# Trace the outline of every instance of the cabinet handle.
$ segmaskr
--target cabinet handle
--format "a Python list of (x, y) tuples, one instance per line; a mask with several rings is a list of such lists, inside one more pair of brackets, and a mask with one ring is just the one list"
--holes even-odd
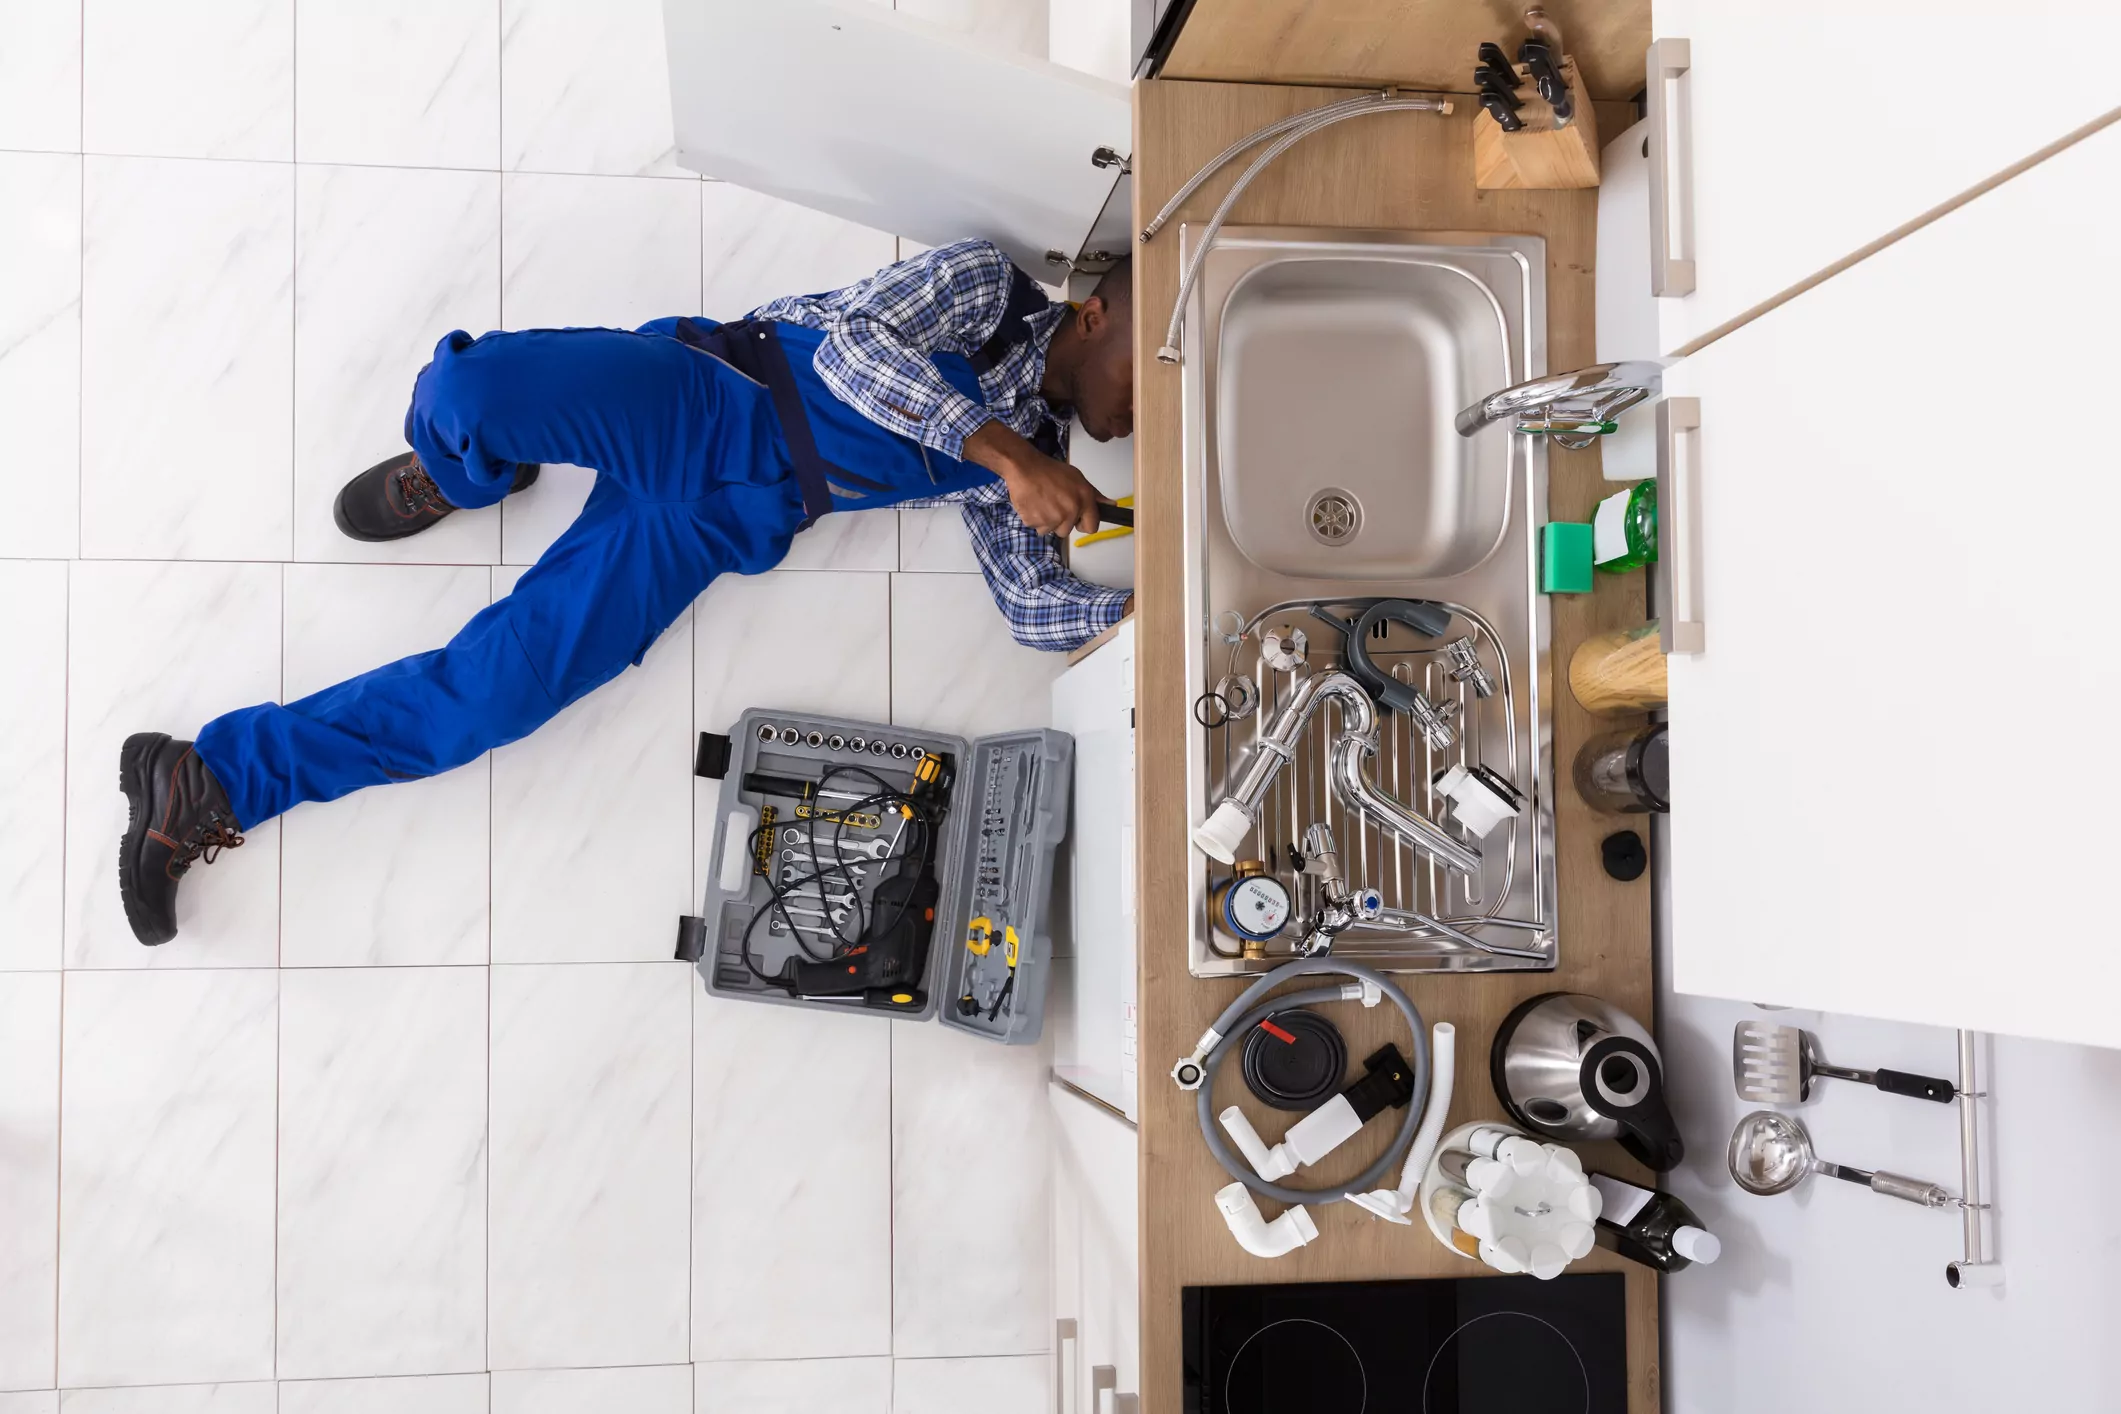
[[(1667, 397), (1657, 405), (1658, 562), (1662, 569), (1660, 604), (1660, 646), (1667, 655), (1702, 653), (1704, 642), (1700, 557), (1699, 454), (1700, 401), (1693, 397)], [(1691, 443), (1681, 455), (1681, 439)]]
[(1062, 1317), (1056, 1319), (1053, 1343), (1053, 1363), (1054, 1414), (1070, 1414), (1067, 1397), (1067, 1373), (1070, 1364), (1065, 1358), (1065, 1348), (1077, 1339), (1077, 1321), (1073, 1318)]
[(1092, 1414), (1112, 1414), (1111, 1401), (1106, 1396), (1115, 1396), (1117, 1391), (1117, 1368), (1110, 1365), (1095, 1365), (1091, 1368), (1089, 1388)]
[[(1651, 206), (1651, 293), (1657, 296), (1685, 296), (1696, 289), (1695, 261), (1692, 257), (1692, 229), (1690, 113), (1686, 132), (1675, 133), (1668, 86), (1690, 71), (1690, 42), (1682, 37), (1655, 40), (1646, 52), (1649, 186)], [(1687, 258), (1674, 257), (1674, 245), (1685, 247)], [(1675, 205), (1671, 188), (1675, 181), (1682, 187)]]

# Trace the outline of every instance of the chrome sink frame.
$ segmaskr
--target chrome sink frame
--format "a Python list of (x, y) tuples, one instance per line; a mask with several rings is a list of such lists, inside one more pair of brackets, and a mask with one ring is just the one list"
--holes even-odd
[[(1550, 969), (1557, 960), (1549, 612), (1538, 586), (1539, 540), (1546, 515), (1547, 457), (1541, 441), (1497, 426), (1479, 434), (1507, 440), (1507, 453), (1493, 462), (1509, 478), (1509, 505), (1502, 535), (1487, 556), (1462, 573), (1428, 580), (1300, 579), (1263, 570), (1240, 553), (1224, 519), (1219, 485), (1215, 407), (1222, 311), (1248, 274), (1281, 261), (1350, 260), (1410, 262), (1451, 270), (1485, 290), (1504, 344), (1509, 382), (1546, 372), (1544, 241), (1528, 235), (1225, 226), (1208, 252), (1188, 310), (1181, 392), (1187, 619), (1199, 630), (1187, 642), (1188, 682), (1201, 694), (1232, 669), (1255, 678), (1264, 699), (1252, 717), (1212, 730), (1188, 713), (1188, 830), (1212, 812), (1243, 752), (1297, 681), (1258, 662), (1257, 632), (1285, 624), (1306, 629), (1314, 671), (1335, 662), (1340, 635), (1294, 606), (1310, 601), (1348, 603), (1353, 596), (1422, 598), (1459, 606), (1491, 636), (1482, 653), (1499, 656), (1512, 690), (1478, 700), (1444, 676), (1435, 647), (1402, 627), (1369, 648), (1379, 666), (1464, 704), (1463, 739), (1453, 752), (1432, 755), (1397, 713), (1384, 713), (1374, 772), (1382, 788), (1455, 833), (1429, 778), (1451, 760), (1482, 761), (1508, 775), (1527, 798), (1523, 816), (1481, 842), (1485, 866), (1477, 879), (1456, 877), (1341, 806), (1328, 785), (1330, 740), (1339, 733), (1336, 708), (1320, 712), (1241, 857), (1265, 858), (1292, 893), (1297, 917), (1262, 957), (1243, 957), (1238, 940), (1212, 925), (1208, 906), (1211, 880), (1228, 872), (1195, 850), (1189, 877), (1189, 969), (1199, 976), (1257, 973), (1288, 959), (1305, 913), (1316, 904), (1317, 879), (1293, 870), (1286, 851), (1313, 820), (1333, 827), (1351, 884), (1379, 889), (1399, 923), (1351, 930), (1335, 940), (1333, 952), (1394, 972)], [(1441, 918), (1445, 929), (1405, 928), (1404, 910)], [(1462, 403), (1433, 410), (1444, 421), (1489, 389), (1469, 386)], [(1233, 618), (1254, 632), (1236, 647), (1226, 636)], [(1198, 230), (1181, 228), (1184, 257)], [(1468, 935), (1496, 951), (1467, 946)]]

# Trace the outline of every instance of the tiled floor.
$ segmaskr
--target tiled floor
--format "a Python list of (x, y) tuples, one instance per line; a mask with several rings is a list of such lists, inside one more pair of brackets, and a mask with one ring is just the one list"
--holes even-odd
[[(669, 951), (675, 917), (694, 901), (714, 786), (690, 776), (692, 735), (767, 703), (970, 733), (1040, 722), (1057, 660), (1010, 644), (949, 511), (834, 517), (772, 574), (717, 583), (635, 668), (528, 739), (440, 778), (292, 811), (185, 887), (181, 938), (151, 953), (132, 942), (115, 895), (116, 743), (133, 729), (188, 733), (227, 707), (295, 695), (444, 639), (531, 563), (580, 505), (588, 473), (554, 467), (531, 493), (392, 548), (339, 537), (328, 504), (343, 477), (395, 448), (410, 380), (445, 331), (739, 312), (769, 295), (838, 285), (894, 258), (894, 240), (690, 176), (673, 165), (657, 0), (13, 0), (0, 51), (0, 424), (9, 430), (8, 514), (0, 520), (0, 967), (0, 1414), (688, 1414), (1009, 1414), (1043, 1408), (1048, 1327), (1042, 1061), (934, 1027), (710, 1001)], [(1044, 0), (902, 0), (903, 7), (1001, 42), (1043, 46)]]

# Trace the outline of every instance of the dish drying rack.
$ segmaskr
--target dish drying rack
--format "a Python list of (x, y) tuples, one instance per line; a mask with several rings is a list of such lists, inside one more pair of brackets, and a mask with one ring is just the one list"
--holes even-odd
[[(1333, 832), (1348, 885), (1382, 894), (1383, 918), (1356, 922), (1333, 942), (1331, 953), (1390, 970), (1542, 970), (1556, 965), (1549, 891), (1516, 886), (1551, 873), (1550, 812), (1542, 808), (1546, 783), (1530, 765), (1536, 746), (1520, 731), (1519, 684), (1501, 637), (1485, 617), (1465, 605), (1431, 600), (1452, 615), (1448, 632), (1424, 643), (1398, 625), (1382, 624), (1365, 645), (1372, 664), (1419, 690), (1448, 714), (1456, 736), (1449, 748), (1432, 748), (1410, 716), (1379, 706), (1372, 777), (1380, 789), (1482, 853), (1481, 871), (1471, 876), (1448, 869), (1335, 796), (1327, 756), (1342, 727), (1339, 704), (1329, 702), (1308, 722), (1297, 752), (1274, 779), (1239, 859), (1260, 861), (1290, 894), (1291, 922), (1273, 941), (1249, 944), (1222, 928), (1209, 904), (1202, 920), (1211, 953), (1223, 963), (1262, 970), (1296, 956), (1304, 921), (1322, 905), (1323, 879), (1302, 869), (1301, 843), (1307, 826), (1322, 822)], [(1226, 669), (1195, 704), (1196, 718), (1210, 728), (1206, 808), (1211, 811), (1295, 688), (1307, 676), (1344, 664), (1341, 630), (1315, 612), (1322, 609), (1351, 624), (1376, 598), (1282, 601), (1245, 618), (1234, 609), (1219, 616), (1213, 629), (1227, 650)], [(1454, 822), (1434, 779), (1452, 766), (1484, 765), (1506, 777), (1525, 798), (1523, 810), (1477, 840)], [(1482, 698), (1467, 677), (1452, 674), (1446, 644), (1469, 639), (1495, 690)], [(1218, 721), (1219, 688), (1235, 675), (1251, 680), (1257, 706)], [(1277, 668), (1261, 650), (1271, 634), (1284, 649), (1299, 628), (1306, 638), (1304, 662)]]

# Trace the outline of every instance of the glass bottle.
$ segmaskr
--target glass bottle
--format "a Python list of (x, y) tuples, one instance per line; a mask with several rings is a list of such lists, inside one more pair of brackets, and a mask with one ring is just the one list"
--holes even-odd
[(1598, 1172), (1587, 1175), (1603, 1199), (1603, 1212), (1594, 1225), (1598, 1244), (1661, 1272), (1677, 1272), (1697, 1263), (1708, 1265), (1720, 1256), (1721, 1244), (1684, 1202), (1666, 1191), (1648, 1189)]
[(1657, 505), (1655, 480), (1645, 480), (1626, 490), (1601, 499), (1593, 515), (1593, 567), (1605, 573), (1619, 573), (1639, 568), (1657, 560)]

